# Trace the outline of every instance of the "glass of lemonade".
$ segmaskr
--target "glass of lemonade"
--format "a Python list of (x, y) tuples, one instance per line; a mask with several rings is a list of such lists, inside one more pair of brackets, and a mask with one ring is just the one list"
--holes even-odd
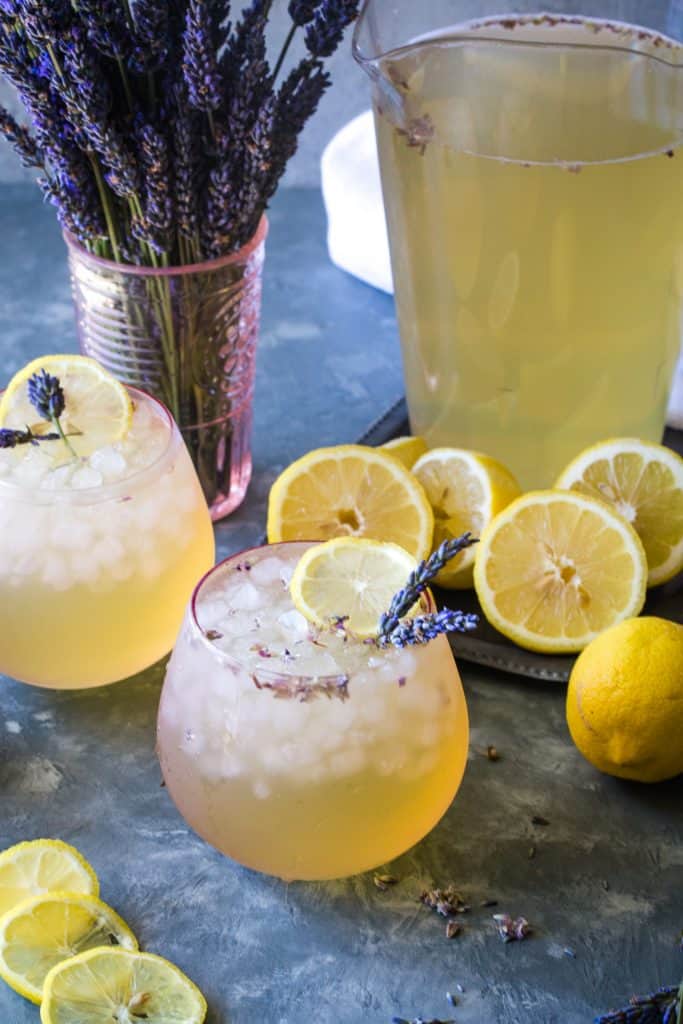
[[(95, 449), (82, 458), (71, 457), (60, 441), (0, 450), (0, 594), (3, 622), (0, 632), (0, 671), (21, 681), (51, 688), (91, 687), (122, 679), (151, 665), (172, 648), (190, 592), (198, 577), (214, 563), (214, 539), (209, 513), (190, 459), (174, 420), (160, 403), (143, 392), (129, 388), (134, 410), (129, 430), (121, 440)], [(79, 437), (71, 440), (78, 451)]]
[(550, 486), (577, 451), (615, 434), (661, 440), (683, 323), (683, 58), (680, 4), (593, 0), (568, 4), (574, 14), (563, 14), (563, 0), (517, 2), (514, 14), (500, 14), (506, 5), (484, 0), (475, 6), (480, 17), (470, 21), (473, 4), (451, 0), (366, 0), (354, 41), (356, 57), (372, 78), (375, 116), (411, 425), (431, 446), (455, 445), (482, 450), (506, 463), (524, 487)]
[[(166, 785), (177, 807), (194, 830), (228, 856), (253, 869), (288, 879), (320, 879), (347, 876), (384, 864), (416, 843), (439, 821), (453, 799), (463, 776), (468, 746), (468, 718), (462, 686), (447, 638), (442, 635), (426, 644), (400, 650), (354, 639), (342, 629), (316, 630), (293, 606), (288, 584), (299, 558), (312, 545), (296, 542), (263, 547), (231, 557), (210, 572), (196, 588), (167, 671), (159, 709), (158, 750)], [(423, 596), (425, 610), (433, 610), (429, 595)]]

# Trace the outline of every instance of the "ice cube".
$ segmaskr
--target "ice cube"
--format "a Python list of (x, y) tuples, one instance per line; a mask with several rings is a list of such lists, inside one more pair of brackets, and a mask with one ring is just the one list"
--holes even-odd
[(113, 446), (105, 446), (92, 454), (89, 458), (89, 463), (90, 467), (102, 475), (103, 478), (108, 480), (115, 479), (122, 477), (126, 471), (127, 467), (125, 456)]
[(75, 467), (73, 463), (66, 463), (56, 467), (43, 478), (41, 482), (41, 488), (48, 490), (57, 490), (67, 488), (70, 486), (71, 477)]
[(232, 607), (244, 610), (255, 610), (263, 605), (263, 598), (256, 587), (248, 581), (244, 581), (229, 590), (228, 595), (229, 600)]
[(73, 510), (68, 508), (63, 510), (66, 514), (57, 516), (51, 531), (51, 539), (56, 548), (71, 550), (83, 550), (90, 545), (91, 536), (89, 530), (84, 530), (81, 523), (77, 517), (71, 514)]
[(353, 775), (361, 772), (366, 764), (366, 758), (363, 750), (358, 748), (333, 754), (329, 759), (329, 766), (330, 772), (333, 776), (342, 777)]
[(126, 553), (124, 546), (114, 535), (106, 536), (98, 542), (91, 556), (102, 564), (108, 567), (112, 567), (125, 559)]
[(280, 578), (282, 583), (285, 588), (289, 588), (290, 583), (294, 572), (294, 566), (286, 563), (281, 565), (280, 574)]
[(66, 559), (61, 556), (54, 554), (50, 554), (45, 557), (43, 563), (41, 576), (44, 583), (48, 586), (58, 591), (64, 591), (73, 585), (73, 580), (69, 571)]
[(281, 579), (281, 575), (283, 564), (280, 559), (273, 557), (266, 557), (266, 558), (253, 564), (250, 573), (250, 579), (259, 586), (266, 586), (277, 583)]
[(71, 478), (71, 486), (75, 489), (84, 489), (95, 488), (101, 486), (103, 479), (102, 474), (87, 464), (83, 464), (79, 468), (75, 470)]
[(28, 450), (23, 459), (14, 466), (12, 474), (13, 481), (25, 486), (37, 486), (54, 465), (52, 459), (37, 447)]
[(308, 634), (309, 626), (308, 620), (296, 609), (292, 609), (282, 614), (277, 618), (277, 622), (280, 627), (282, 632), (286, 639), (290, 639), (294, 642), (301, 639), (305, 639)]

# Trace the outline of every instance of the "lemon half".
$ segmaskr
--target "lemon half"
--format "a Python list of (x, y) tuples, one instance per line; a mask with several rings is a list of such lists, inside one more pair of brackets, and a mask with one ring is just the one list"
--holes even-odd
[[(496, 514), (520, 494), (520, 488), (514, 477), (500, 462), (486, 455), (464, 449), (450, 448), (436, 448), (423, 455), (413, 467), (413, 472), (424, 488), (434, 513), (434, 547), (438, 547), (444, 540), (455, 538), (468, 531), (478, 538)], [(471, 547), (460, 554), (457, 560), (445, 567), (436, 577), (436, 583), (443, 587), (457, 589), (467, 588), (473, 585), (473, 567), (475, 559), (475, 548)]]
[(542, 652), (568, 653), (581, 650), (600, 633), (617, 622), (640, 613), (646, 596), (647, 564), (643, 546), (634, 529), (613, 508), (601, 501), (574, 492), (542, 491), (529, 493), (513, 501), (486, 529), (477, 548), (474, 577), (477, 594), (488, 621), (499, 631), (523, 647)]
[(648, 585), (652, 586), (667, 582), (683, 568), (683, 458), (669, 448), (637, 439), (621, 438), (602, 442), (582, 452), (560, 475), (555, 487), (574, 490), (609, 502), (631, 523), (642, 540), (648, 563)]
[(383, 450), (359, 445), (340, 445), (315, 450), (295, 461), (274, 482), (269, 497), (267, 529), (269, 542), (301, 540), (327, 540), (340, 536), (364, 537), (398, 544), (418, 560), (426, 557), (431, 549), (434, 517), (422, 486), (397, 458)]

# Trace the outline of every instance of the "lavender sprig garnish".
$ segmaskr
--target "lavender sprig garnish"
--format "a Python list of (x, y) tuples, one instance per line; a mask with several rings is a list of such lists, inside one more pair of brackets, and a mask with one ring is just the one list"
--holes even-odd
[(52, 432), (40, 435), (35, 434), (28, 425), (24, 430), (7, 428), (0, 428), (0, 449), (8, 449), (27, 444), (37, 445), (44, 441), (60, 440), (60, 434)]
[(23, 165), (27, 167), (43, 167), (43, 155), (38, 146), (36, 141), (25, 126), (19, 124), (4, 107), (0, 107), (0, 131), (18, 154)]
[(58, 378), (50, 374), (43, 368), (29, 378), (27, 387), (29, 400), (41, 417), (52, 424), (57, 434), (63, 441), (71, 453), (77, 458), (77, 454), (64, 432), (60, 419), (65, 409), (65, 398), (63, 389)]
[(478, 616), (457, 611), (445, 610), (403, 622), (404, 618), (413, 607), (437, 574), (454, 558), (461, 552), (478, 541), (467, 531), (462, 536), (444, 541), (428, 559), (422, 561), (410, 575), (405, 586), (395, 594), (388, 611), (380, 617), (377, 642), (381, 646), (392, 645), (402, 647), (408, 644), (424, 643), (442, 633), (471, 631), (478, 625)]
[(632, 997), (628, 1006), (599, 1016), (595, 1018), (595, 1024), (677, 1024), (677, 1017), (683, 998), (683, 985), (679, 987), (666, 987), (641, 997)]

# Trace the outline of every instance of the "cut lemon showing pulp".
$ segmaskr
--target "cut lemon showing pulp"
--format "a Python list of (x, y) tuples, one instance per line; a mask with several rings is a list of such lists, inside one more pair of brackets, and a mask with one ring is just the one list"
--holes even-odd
[(391, 440), (380, 446), (382, 449), (389, 452), (401, 461), (407, 469), (411, 469), (415, 463), (421, 456), (427, 452), (428, 447), (424, 439), (419, 436), (401, 436)]
[[(438, 547), (444, 540), (456, 537), (468, 531), (478, 538), (496, 514), (520, 494), (519, 485), (510, 472), (500, 463), (491, 457), (464, 449), (448, 448), (436, 448), (423, 455), (413, 467), (413, 472), (424, 488), (434, 513), (434, 548)], [(471, 587), (474, 583), (472, 574), (476, 550), (472, 547), (467, 549), (437, 575), (436, 582), (440, 586), (456, 589)]]
[(608, 501), (633, 525), (645, 548), (649, 568), (648, 586), (658, 585), (672, 578), (683, 568), (683, 459), (672, 450), (660, 445), (636, 439), (620, 438), (599, 443), (581, 453), (560, 475), (555, 487), (576, 491)]
[(63, 892), (32, 898), (21, 903), (0, 918), (0, 976), (17, 992), (36, 1003), (41, 1002), (44, 981), (51, 968), (70, 957), (91, 948), (113, 945), (135, 950), (138, 946), (135, 937), (123, 920), (109, 907), (96, 897)]
[(0, 853), (0, 916), (26, 899), (58, 891), (66, 891), (96, 896), (99, 892), (99, 884), (94, 870), (75, 848), (59, 840), (41, 839), (33, 841), (20, 843)]
[(341, 445), (314, 450), (291, 464), (277, 479), (271, 489), (268, 508), (268, 539), (271, 543), (296, 540), (328, 540), (338, 536), (364, 537), (398, 544), (418, 560), (427, 556), (431, 549), (433, 518), (429, 503), (421, 485), (397, 458), (383, 450), (357, 445)]
[(94, 451), (123, 437), (129, 429), (133, 412), (132, 402), (126, 389), (95, 360), (84, 356), (66, 354), (44, 356), (33, 361), (15, 374), (0, 401), (0, 427), (19, 429), (29, 426), (49, 429), (46, 421), (41, 419), (28, 397), (28, 381), (31, 376), (43, 370), (59, 379), (65, 398), (65, 409), (60, 422), (74, 450), (81, 456), (87, 456)]
[(474, 577), (477, 594), (488, 621), (499, 631), (523, 647), (542, 652), (572, 652), (581, 650), (596, 636), (614, 624), (639, 613), (644, 603), (647, 578), (647, 564), (643, 547), (633, 528), (610, 506), (598, 500), (574, 492), (534, 491), (512, 502), (486, 529), (477, 550)]
[(310, 621), (320, 626), (327, 626), (336, 618), (343, 617), (349, 630), (360, 638), (377, 636), (380, 616), (387, 611), (395, 593), (405, 586), (409, 575), (416, 567), (417, 563), (406, 551), (394, 544), (354, 538), (338, 538), (309, 548), (298, 562), (290, 584), (290, 590), (295, 607)]
[(202, 993), (177, 967), (159, 956), (113, 948), (90, 950), (56, 966), (47, 976), (41, 1012), (41, 1024), (138, 1024), (202, 1024), (206, 1017), (207, 1005)]

